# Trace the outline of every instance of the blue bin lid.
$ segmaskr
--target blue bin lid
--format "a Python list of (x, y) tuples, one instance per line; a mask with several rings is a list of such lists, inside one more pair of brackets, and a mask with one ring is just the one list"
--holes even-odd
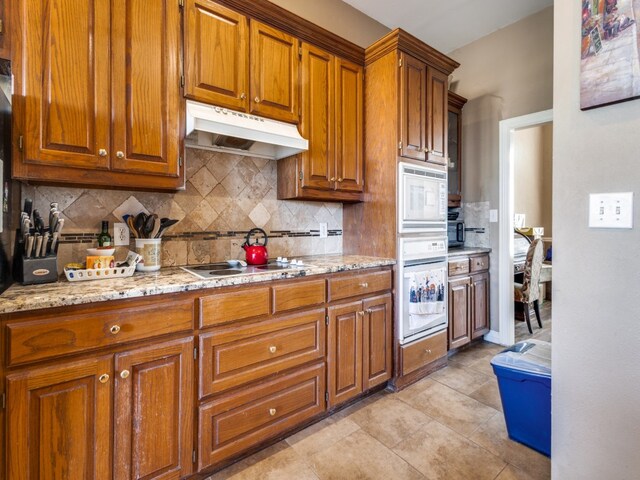
[(532, 339), (526, 341), (517, 343), (493, 357), (490, 364), (513, 370), (529, 373), (551, 376), (551, 343)]

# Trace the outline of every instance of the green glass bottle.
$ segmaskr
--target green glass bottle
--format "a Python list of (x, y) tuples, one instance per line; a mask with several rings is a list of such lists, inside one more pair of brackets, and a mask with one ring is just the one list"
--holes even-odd
[(109, 233), (109, 221), (102, 221), (102, 231), (98, 237), (98, 243), (99, 247), (108, 247), (112, 246), (112, 238)]

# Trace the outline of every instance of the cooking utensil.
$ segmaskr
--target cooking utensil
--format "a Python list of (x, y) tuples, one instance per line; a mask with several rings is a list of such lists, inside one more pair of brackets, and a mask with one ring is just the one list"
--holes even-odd
[(179, 222), (177, 220), (166, 218), (162, 218), (160, 222), (161, 224), (158, 232), (154, 238), (161, 238), (165, 231), (169, 228)]
[(159, 238), (157, 237), (159, 230), (160, 232), (161, 223), (159, 220), (158, 222), (156, 217), (156, 221), (154, 223), (154, 227), (149, 237), (150, 238)]
[(135, 238), (139, 238), (140, 236), (135, 226), (134, 221), (135, 223), (135, 219), (132, 215), (127, 218), (127, 224), (130, 230), (134, 237)]
[(144, 235), (144, 227), (147, 219), (147, 215), (143, 212), (141, 212), (135, 217), (134, 224), (134, 225), (138, 233), (138, 237), (143, 239)]
[[(241, 247), (245, 250), (246, 258), (246, 262), (251, 265), (265, 265), (268, 261), (268, 254), (266, 246), (268, 241), (268, 237), (265, 231), (260, 228), (253, 228), (248, 233), (246, 237), (245, 242)], [(260, 244), (257, 236), (253, 244), (251, 238), (254, 233), (260, 233), (263, 235), (264, 243)]]
[(33, 214), (34, 222), (34, 227), (37, 233), (41, 235), (44, 233), (44, 222), (38, 210), (34, 210)]
[(25, 198), (25, 200), (23, 210), (27, 215), (29, 217), (31, 217), (33, 203), (32, 199), (28, 198)]
[(151, 234), (155, 227), (155, 225), (157, 218), (157, 214), (152, 214), (147, 217), (144, 224), (144, 237), (147, 238), (153, 238)]
[(59, 236), (59, 232), (54, 232), (52, 238), (51, 246), (50, 251), (51, 253), (55, 254)]
[(45, 257), (47, 254), (47, 247), (49, 240), (50, 235), (49, 231), (46, 231), (43, 238), (41, 249), (39, 255), (41, 257)]
[(41, 251), (43, 241), (43, 237), (38, 233), (36, 233), (35, 246), (35, 250), (33, 255), (37, 258), (40, 254), (40, 249)]
[(26, 242), (25, 255), (26, 259), (31, 257), (31, 253), (33, 246), (34, 241), (34, 237), (29, 235)]

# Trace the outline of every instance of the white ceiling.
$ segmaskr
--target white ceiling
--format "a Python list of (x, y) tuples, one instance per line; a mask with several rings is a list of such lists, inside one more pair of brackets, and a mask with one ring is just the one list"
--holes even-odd
[(553, 4), (553, 0), (404, 0), (400, 1), (378, 0), (343, 0), (347, 3), (391, 29), (401, 28), (442, 52), (448, 53), (543, 9)]

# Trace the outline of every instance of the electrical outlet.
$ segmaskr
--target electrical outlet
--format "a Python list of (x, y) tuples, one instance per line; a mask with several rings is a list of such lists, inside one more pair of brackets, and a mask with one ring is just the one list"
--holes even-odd
[(328, 224), (324, 222), (323, 222), (319, 224), (319, 234), (320, 238), (327, 238), (328, 236)]
[(130, 233), (128, 227), (125, 223), (114, 223), (114, 232), (113, 234), (114, 246), (128, 246), (130, 243)]

